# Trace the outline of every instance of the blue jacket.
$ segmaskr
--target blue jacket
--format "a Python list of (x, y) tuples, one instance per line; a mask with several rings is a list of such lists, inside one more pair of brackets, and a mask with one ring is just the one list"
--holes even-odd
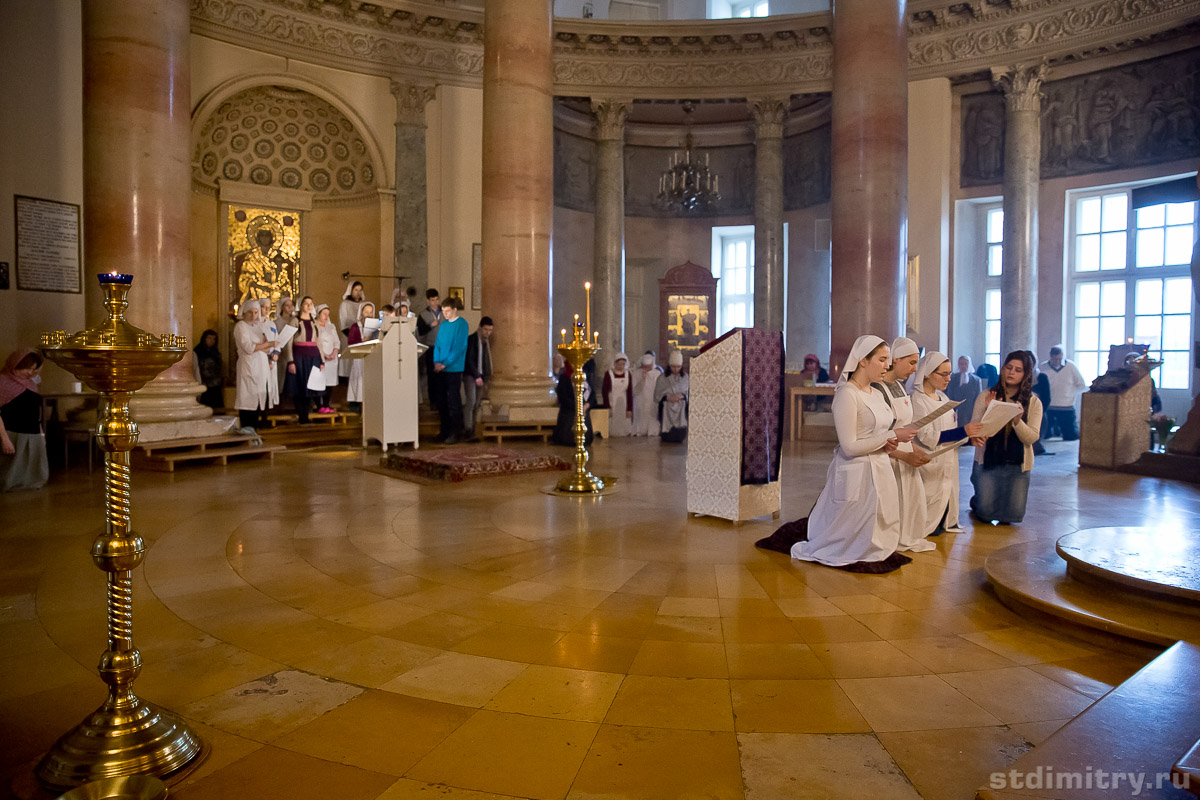
[(444, 364), (444, 372), (459, 373), (463, 372), (469, 328), (467, 321), (460, 316), (451, 321), (445, 319), (439, 324), (437, 336), (433, 350), (433, 362)]

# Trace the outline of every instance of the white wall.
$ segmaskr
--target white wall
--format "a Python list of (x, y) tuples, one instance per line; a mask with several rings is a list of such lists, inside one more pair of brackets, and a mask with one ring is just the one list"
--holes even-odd
[(950, 189), (953, 172), (951, 159), (952, 99), (949, 81), (945, 77), (908, 83), (908, 257), (919, 257), (919, 293), (916, 306), (915, 327), (912, 338), (921, 346), (944, 352), (948, 345), (950, 212)]

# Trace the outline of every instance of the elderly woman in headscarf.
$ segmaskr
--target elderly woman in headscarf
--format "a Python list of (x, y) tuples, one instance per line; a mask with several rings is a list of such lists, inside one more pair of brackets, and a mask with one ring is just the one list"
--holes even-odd
[(963, 404), (964, 416), (969, 416), (974, 406), (975, 399), (983, 389), (981, 379), (975, 373), (971, 359), (964, 355), (957, 359), (957, 372), (953, 373), (945, 391), (948, 398)]
[(613, 360), (612, 367), (606, 372), (603, 380), (601, 396), (604, 406), (610, 409), (609, 435), (614, 436), (632, 436), (633, 402), (633, 384), (632, 377), (627, 369), (628, 359), (625, 353), (618, 353)]
[(690, 383), (688, 375), (682, 371), (683, 355), (679, 350), (673, 350), (668, 357), (668, 372), (659, 376), (656, 384), (654, 396), (659, 406), (660, 426), (660, 438), (662, 442), (678, 443), (686, 440), (688, 425), (688, 407)]
[(42, 420), (42, 399), (37, 390), (43, 359), (39, 353), (31, 348), (21, 348), (10, 354), (0, 374), (0, 490), (9, 491), (41, 488), (49, 479), (49, 469)]
[(338, 357), (341, 347), (339, 332), (330, 319), (330, 310), (327, 304), (320, 304), (315, 307), (317, 338), (323, 364), (322, 371), (325, 383), (325, 389), (317, 394), (318, 413), (334, 413), (331, 397), (332, 388), (338, 384), (339, 370), (338, 365), (339, 361)]
[[(898, 484), (898, 498), (901, 514), (901, 534), (898, 550), (920, 552), (936, 549), (935, 545), (925, 539), (927, 532), (925, 525), (926, 503), (922, 477), (918, 470), (930, 461), (928, 456), (912, 447), (911, 442), (901, 442), (890, 455)], [(904, 384), (916, 369), (919, 357), (919, 347), (910, 339), (901, 337), (894, 340), (891, 349), (891, 362), (878, 387), (893, 410), (896, 427), (908, 426), (914, 420), (913, 405)]]
[(215, 330), (207, 329), (201, 335), (198, 342), (193, 349), (193, 372), (195, 379), (206, 388), (199, 398), (199, 402), (216, 410), (224, 407), (223, 388), (223, 369), (222, 358), (218, 344), (218, 335)]
[(633, 425), (632, 436), (651, 436), (659, 433), (659, 424), (655, 391), (658, 378), (663, 372), (655, 362), (655, 354), (651, 351), (647, 351), (640, 359), (639, 369), (633, 374)]
[(894, 427), (895, 414), (879, 387), (891, 360), (888, 345), (881, 337), (866, 335), (856, 339), (842, 371), (834, 397), (833, 413), (838, 445), (828, 469), (826, 483), (808, 518), (782, 527), (773, 537), (758, 544), (776, 550), (779, 545), (770, 543), (786, 535), (791, 541), (791, 557), (856, 572), (881, 573), (893, 571), (912, 559), (899, 553), (901, 522), (898, 483), (889, 456), (902, 442), (910, 442), (917, 432), (912, 427)]
[(268, 353), (277, 343), (265, 337), (259, 322), (259, 303), (249, 300), (242, 308), (242, 319), (235, 325), (233, 336), (238, 358), (236, 369), (236, 393), (234, 406), (238, 411), (241, 428), (255, 428), (259, 426), (268, 407), (268, 384), (271, 378)]
[[(367, 319), (376, 320), (376, 313), (374, 304), (369, 301), (363, 301), (359, 306), (357, 320), (350, 328), (347, 334), (347, 343), (351, 345), (372, 340), (378, 337), (380, 326), (368, 327)], [(362, 408), (363, 396), (363, 358), (349, 359), (351, 363), (347, 398), (350, 411), (360, 412)]]
[[(952, 449), (935, 456), (921, 471), (926, 500), (925, 528), (928, 535), (964, 532), (959, 523), (959, 494), (960, 484), (958, 450)], [(944, 390), (952, 379), (950, 362), (944, 354), (934, 351), (928, 353), (920, 360), (914, 378), (914, 391), (911, 397), (914, 415), (919, 419), (951, 401)], [(917, 440), (924, 448), (932, 450), (940, 445), (952, 442), (964, 443), (970, 436), (977, 436), (983, 425), (976, 423), (958, 426), (956, 411), (948, 411), (918, 431)]]

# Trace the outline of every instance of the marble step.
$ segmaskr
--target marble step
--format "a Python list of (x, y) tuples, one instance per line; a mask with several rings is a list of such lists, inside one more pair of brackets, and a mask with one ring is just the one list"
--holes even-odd
[(1099, 585), (1116, 584), (1117, 588), (1128, 588), (1194, 604), (1195, 613), (1200, 614), (1200, 532), (1177, 528), (1104, 527), (1087, 529), (1063, 536), (1056, 543), (1056, 551), (1067, 563), (1070, 576)]

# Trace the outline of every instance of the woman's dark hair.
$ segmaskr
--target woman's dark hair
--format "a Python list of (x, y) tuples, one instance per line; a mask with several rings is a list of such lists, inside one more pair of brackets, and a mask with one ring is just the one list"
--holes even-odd
[(34, 368), (40, 368), (43, 364), (44, 360), (42, 356), (36, 352), (30, 352), (21, 359), (17, 364), (15, 369), (20, 370)]
[(211, 335), (215, 339), (219, 339), (217, 332), (211, 329), (206, 329), (201, 335), (193, 349), (199, 356), (207, 356), (211, 353), (219, 353), (219, 341), (210, 347), (207, 344), (207, 337)]
[(344, 298), (345, 299), (352, 300), (353, 291), (355, 287), (363, 288), (363, 284), (359, 281), (355, 281), (351, 284), (350, 291)]
[(463, 302), (456, 296), (450, 296), (441, 300), (441, 305), (444, 307), (452, 307), (459, 311), (463, 310)]
[[(1033, 360), (1029, 352), (1024, 350), (1010, 352), (1001, 364), (1002, 368), (1011, 361), (1018, 361), (1022, 364), (1024, 371), (1023, 379), (1017, 390), (1016, 400), (1025, 408), (1028, 414), (1029, 402), (1032, 391), (1034, 365)], [(1007, 396), (1001, 369), (1001, 377), (990, 391), (997, 400), (1005, 400)]]
[[(871, 350), (864, 358), (868, 360), (876, 356), (882, 347), (883, 348), (889, 347), (888, 346), (887, 342), (882, 342)], [(854, 366), (857, 367), (857, 364)]]
[[(295, 310), (298, 317), (303, 311), (304, 304), (306, 300), (312, 301), (314, 299), (312, 297), (307, 295), (300, 298), (299, 302), (295, 305)], [(315, 307), (315, 300), (314, 302), (314, 309)]]

